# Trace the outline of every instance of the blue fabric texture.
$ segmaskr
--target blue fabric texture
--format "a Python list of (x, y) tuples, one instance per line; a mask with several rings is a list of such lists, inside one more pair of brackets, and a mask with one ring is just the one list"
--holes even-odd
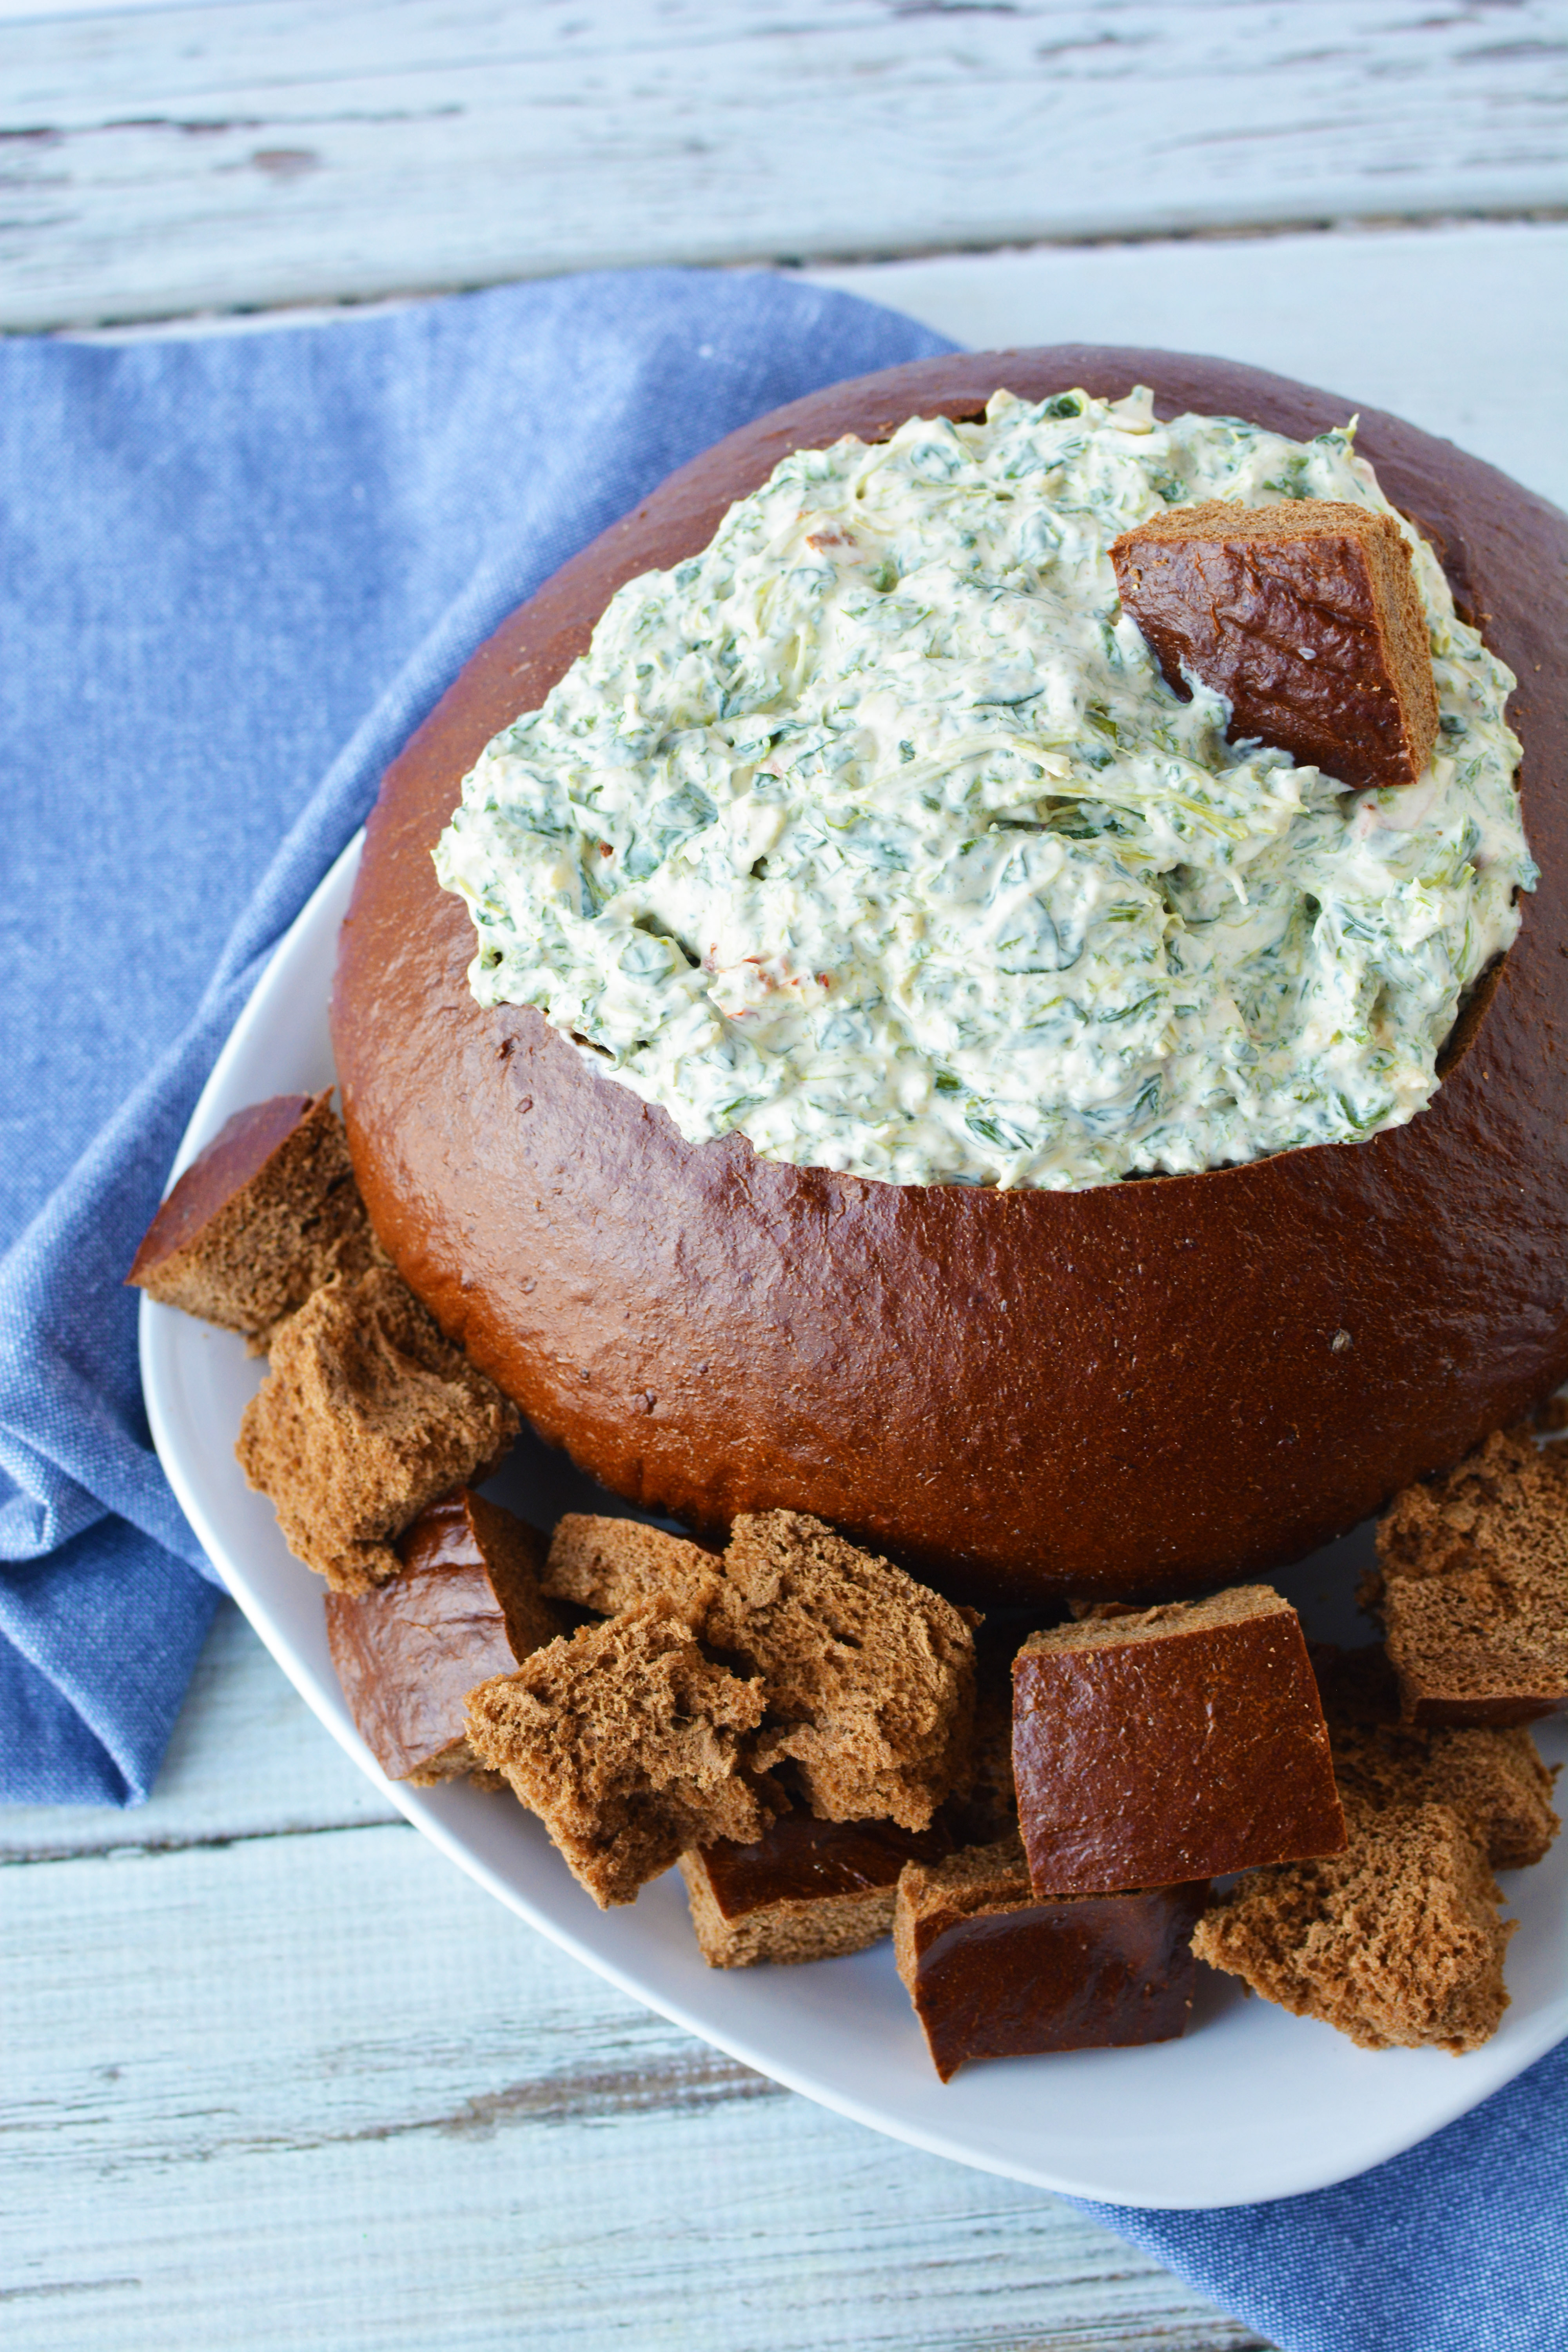
[[(950, 347), (907, 320), (775, 277), (652, 271), (516, 287), (319, 327), (110, 347), (19, 341), (0, 345), (1, 907), (7, 1019), (0, 1080), (0, 1801), (137, 1803), (148, 1794), (216, 1600), (216, 1580), (157, 1466), (140, 1400), (134, 1300), (122, 1280), (203, 1080), (275, 944), (368, 809), (381, 770), (485, 635), (561, 562), (687, 457), (756, 415), (826, 383)], [(1568, 2059), (1559, 2051), (1468, 2118), (1361, 2180), (1295, 2200), (1197, 2215), (1089, 2209), (1289, 2352), (1554, 2352), (1568, 2343)]]
[(1184, 2276), (1285, 2352), (1563, 2352), (1568, 2344), (1568, 2045), (1562, 2045), (1480, 2106), (1405, 2155), (1334, 2188), (1252, 2206), (1178, 2214), (1085, 2203), (1083, 2209)]

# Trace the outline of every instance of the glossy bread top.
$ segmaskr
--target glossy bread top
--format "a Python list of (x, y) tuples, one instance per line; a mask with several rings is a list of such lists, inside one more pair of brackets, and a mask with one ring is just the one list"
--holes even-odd
[(1033, 400), (1076, 386), (1110, 397), (1151, 383), (1158, 413), (1244, 414), (1300, 439), (1343, 422), (1354, 404), (1256, 371), (1178, 354), (1074, 348), (945, 357), (836, 387), (764, 418), (699, 457), (560, 572), (487, 643), (384, 779), (340, 954), (332, 1026), (353, 1161), (377, 1230), (410, 1284), (548, 1436), (623, 1496), (704, 1528), (771, 1507), (814, 1511), (951, 1589), (982, 1595), (1161, 1593), (1222, 1582), (1293, 1559), (1352, 1525), (1413, 1477), (1453, 1460), (1568, 1370), (1567, 824), (1561, 790), (1568, 747), (1568, 524), (1489, 467), (1390, 417), (1363, 410), (1357, 445), (1440, 554), (1460, 605), (1521, 681), (1509, 714), (1522, 740), (1524, 820), (1542, 875), (1513, 951), (1472, 1007), (1433, 1107), (1395, 1132), (1210, 1173), (1056, 1193), (889, 1185), (758, 1160), (742, 1137), (689, 1146), (664, 1115), (595, 1073), (531, 1010), (480, 1011), (466, 988), (472, 938), (465, 908), (437, 889), (429, 856), (468, 767), (499, 728), (544, 697), (623, 580), (698, 551), (727, 509), (793, 447), (887, 433), (912, 413), (973, 416), (1000, 385)]

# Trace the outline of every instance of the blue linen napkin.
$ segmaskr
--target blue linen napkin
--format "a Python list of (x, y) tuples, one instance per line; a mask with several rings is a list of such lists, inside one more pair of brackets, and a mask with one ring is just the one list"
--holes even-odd
[[(827, 382), (951, 347), (905, 319), (774, 277), (657, 271), (556, 281), (255, 336), (94, 347), (42, 341), (0, 344), (0, 669), (5, 775), (0, 803), (7, 1030), (0, 1079), (0, 1801), (139, 1802), (148, 1792), (216, 1601), (214, 1578), (156, 1465), (140, 1402), (133, 1298), (121, 1283), (203, 1079), (278, 939), (364, 814), (383, 766), (504, 612), (679, 462), (752, 416)], [(1568, 2053), (1559, 2051), (1471, 2116), (1359, 2182), (1264, 2206), (1191, 2215), (1089, 2208), (1289, 2352), (1553, 2352), (1568, 2345)]]

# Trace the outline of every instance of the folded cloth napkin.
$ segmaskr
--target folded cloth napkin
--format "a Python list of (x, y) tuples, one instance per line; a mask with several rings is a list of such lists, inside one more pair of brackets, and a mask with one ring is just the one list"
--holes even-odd
[[(121, 1283), (205, 1074), (278, 939), (366, 812), (382, 767), (504, 612), (676, 464), (752, 415), (827, 382), (950, 347), (903, 319), (773, 276), (619, 273), (508, 289), (321, 326), (110, 347), (20, 341), (0, 346), (1, 617), (6, 779), (0, 801), (9, 1024), (0, 1074), (0, 1235), (17, 1235), (0, 1266), (0, 1801), (136, 1802), (147, 1794), (216, 1600), (212, 1575), (153, 1456), (139, 1394), (133, 1298)], [(1568, 2300), (1568, 2066), (1561, 2051), (1426, 2146), (1343, 2187), (1265, 2206), (1197, 2214), (1090, 2210), (1291, 2352), (1562, 2352)]]

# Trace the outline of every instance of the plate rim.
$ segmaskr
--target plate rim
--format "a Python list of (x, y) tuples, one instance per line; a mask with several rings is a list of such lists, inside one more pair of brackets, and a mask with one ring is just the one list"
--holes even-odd
[[(387, 1779), (355, 1730), (341, 1694), (328, 1689), (298, 1656), (260, 1590), (211, 1518), (184, 1463), (172, 1404), (173, 1355), (187, 1318), (141, 1296), (138, 1339), (142, 1383), (153, 1444), (176, 1498), (227, 1591), (312, 1714), (384, 1797), (451, 1862), (513, 1914), (626, 1996), (770, 2080), (867, 2128), (939, 2158), (1064, 2197), (1143, 2210), (1223, 2210), (1308, 2193), (1355, 2178), (1408, 2150), (1479, 2105), (1532, 2064), (1562, 2038), (1563, 2024), (1545, 2010), (1510, 2036), (1506, 2073), (1489, 2069), (1486, 2085), (1471, 2093), (1458, 2067), (1453, 2097), (1438, 2098), (1412, 2127), (1407, 2119), (1368, 2131), (1346, 2162), (1306, 2163), (1293, 2175), (1243, 2195), (1156, 2198), (974, 2146), (956, 2135), (879, 2107), (690, 2009), (577, 1936), (508, 1882), (447, 1823), (422, 1792)], [(223, 1122), (217, 1106), (290, 976), (290, 951), (356, 872), (363, 841), (362, 827), (331, 865), (275, 947), (213, 1066), (186, 1124), (169, 1172), (172, 1183)]]

